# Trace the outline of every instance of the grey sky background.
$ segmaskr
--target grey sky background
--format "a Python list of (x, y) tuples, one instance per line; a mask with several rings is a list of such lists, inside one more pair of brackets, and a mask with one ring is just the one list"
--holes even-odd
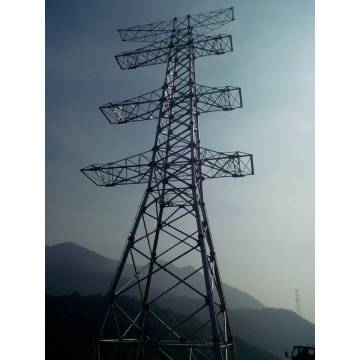
[(219, 179), (205, 182), (205, 196), (223, 280), (251, 294), (268, 306), (295, 309), (294, 288), (301, 289), (301, 304), (305, 317), (314, 322), (314, 0), (244, 0), (240, 1), (188, 0), (117, 0), (46, 0), (46, 242), (50, 244), (72, 241), (115, 259), (119, 257), (144, 189), (141, 184), (107, 189), (96, 187), (80, 173), (79, 169), (87, 164), (117, 160), (149, 149), (153, 144), (156, 122), (142, 122), (121, 126), (109, 125), (97, 107), (107, 102), (129, 98), (160, 87), (164, 78), (164, 66), (160, 65), (122, 72), (114, 60), (114, 55), (133, 46), (121, 42), (115, 30), (120, 27), (138, 25), (183, 15), (234, 6), (236, 21), (217, 31), (233, 35), (234, 52), (197, 60), (197, 83), (213, 86), (233, 85), (242, 87), (244, 108), (232, 112), (203, 115), (200, 119), (202, 145), (216, 150), (231, 151), (238, 150), (254, 154), (255, 176), (238, 179)]

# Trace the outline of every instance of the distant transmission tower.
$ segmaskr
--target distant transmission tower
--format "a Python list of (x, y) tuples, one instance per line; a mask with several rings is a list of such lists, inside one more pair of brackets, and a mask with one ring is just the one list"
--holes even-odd
[(295, 294), (296, 308), (296, 313), (301, 316), (302, 316), (302, 311), (300, 303), (300, 290), (298, 289), (294, 289)]
[[(100, 108), (110, 123), (117, 124), (158, 119), (154, 145), (151, 150), (116, 162), (89, 166), (80, 170), (97, 185), (106, 186), (143, 183), (147, 186), (111, 286), (108, 307), (99, 332), (94, 356), (98, 359), (176, 359), (189, 360), (222, 359), (230, 360), (237, 359), (211, 233), (203, 195), (203, 180), (226, 177), (240, 177), (253, 174), (252, 155), (236, 151), (231, 153), (214, 151), (200, 146), (199, 127), (199, 115), (209, 112), (231, 110), (242, 107), (240, 87), (209, 87), (195, 83), (195, 58), (223, 54), (232, 50), (232, 40), (230, 35), (207, 35), (212, 31), (235, 19), (233, 8), (229, 8), (125, 29), (118, 30), (123, 41), (145, 42), (150, 44), (139, 49), (117, 55), (116, 60), (122, 69), (133, 69), (145, 66), (166, 63), (165, 81), (162, 88), (128, 100), (109, 103)], [(203, 287), (194, 286), (194, 276), (203, 278)], [(179, 275), (174, 265), (187, 270)], [(183, 265), (196, 264), (195, 268)], [(179, 304), (179, 294), (183, 295)]]

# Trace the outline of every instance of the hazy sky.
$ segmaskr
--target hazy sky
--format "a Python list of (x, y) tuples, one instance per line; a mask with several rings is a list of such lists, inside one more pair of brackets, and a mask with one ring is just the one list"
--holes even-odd
[(266, 305), (295, 309), (294, 287), (301, 290), (301, 304), (305, 318), (314, 319), (314, 0), (245, 0), (237, 1), (189, 0), (46, 0), (46, 242), (50, 244), (72, 241), (113, 258), (119, 257), (146, 185), (121, 186), (114, 188), (98, 188), (81, 174), (79, 169), (89, 164), (116, 160), (150, 149), (153, 144), (156, 123), (150, 121), (111, 127), (97, 108), (107, 102), (129, 98), (160, 87), (163, 81), (164, 64), (131, 71), (121, 71), (114, 59), (114, 55), (127, 49), (129, 45), (121, 42), (115, 30), (120, 27), (132, 26), (188, 14), (234, 6), (236, 21), (217, 31), (233, 35), (234, 52), (197, 60), (197, 83), (213, 86), (233, 85), (242, 87), (244, 108), (236, 111), (203, 115), (200, 119), (202, 143), (205, 147), (226, 151), (238, 150), (254, 154), (255, 175), (240, 179), (216, 179), (205, 182), (205, 196), (222, 277), (226, 282), (251, 294)]

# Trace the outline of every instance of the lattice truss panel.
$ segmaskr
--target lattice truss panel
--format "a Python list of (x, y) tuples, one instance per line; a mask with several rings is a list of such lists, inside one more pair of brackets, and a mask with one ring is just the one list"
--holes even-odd
[(203, 113), (222, 110), (233, 110), (242, 106), (240, 88), (226, 86), (214, 88), (196, 84), (194, 61), (196, 57), (221, 53), (232, 50), (231, 37), (227, 35), (207, 36), (209, 32), (234, 19), (234, 14), (231, 8), (118, 31), (123, 40), (158, 42), (141, 49), (118, 55), (117, 60), (122, 68), (133, 68), (166, 62), (166, 79), (162, 88), (128, 100), (106, 104), (100, 108), (110, 123), (119, 124), (135, 121), (158, 119), (154, 148), (149, 151), (112, 163), (91, 165), (81, 170), (85, 175), (98, 185), (105, 186), (146, 183), (147, 186), (109, 292), (109, 305), (105, 314), (93, 354), (98, 359), (117, 359), (232, 360), (237, 358), (235, 350), (203, 196), (202, 183), (204, 179), (227, 177), (240, 177), (253, 174), (253, 160), (251, 154), (239, 152), (220, 152), (200, 147), (198, 116)]

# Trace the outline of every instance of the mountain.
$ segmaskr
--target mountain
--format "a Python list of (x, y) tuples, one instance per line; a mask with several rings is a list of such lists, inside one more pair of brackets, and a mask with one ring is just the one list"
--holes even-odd
[(311, 345), (315, 344), (315, 328), (314, 324), (299, 316), (295, 312), (283, 309), (266, 308), (262, 309), (242, 309), (232, 310), (230, 314), (231, 323), (234, 334), (249, 344), (262, 348), (280, 357), (283, 357), (284, 351), (289, 350), (296, 344)]
[[(45, 287), (46, 285), (46, 293), (55, 295), (68, 294), (77, 291), (83, 295), (98, 294), (103, 294), (108, 290), (118, 262), (103, 256), (73, 243), (66, 242), (52, 246), (46, 246), (45, 260), (46, 272)], [(230, 309), (246, 308), (255, 309), (261, 309), (265, 306), (250, 295), (240, 290), (226, 284), (223, 284), (227, 302)], [(156, 281), (155, 288), (164, 289), (169, 288), (173, 283), (171, 277), (164, 272), (159, 272)], [(169, 265), (167, 268), (178, 276), (183, 278), (195, 270), (192, 266), (178, 267)], [(172, 290), (172, 294), (175, 298), (179, 296), (189, 298), (193, 298), (193, 291), (185, 287)], [(197, 273), (188, 280), (191, 285), (198, 289), (203, 289), (203, 278), (201, 273)], [(124, 269), (124, 277), (126, 278), (131, 272), (130, 265), (126, 265)]]
[(117, 262), (70, 242), (67, 242), (52, 246), (46, 246), (45, 257), (45, 285), (46, 293), (55, 295), (68, 294), (77, 291), (83, 295), (105, 293), (109, 288), (112, 276), (116, 268)]

